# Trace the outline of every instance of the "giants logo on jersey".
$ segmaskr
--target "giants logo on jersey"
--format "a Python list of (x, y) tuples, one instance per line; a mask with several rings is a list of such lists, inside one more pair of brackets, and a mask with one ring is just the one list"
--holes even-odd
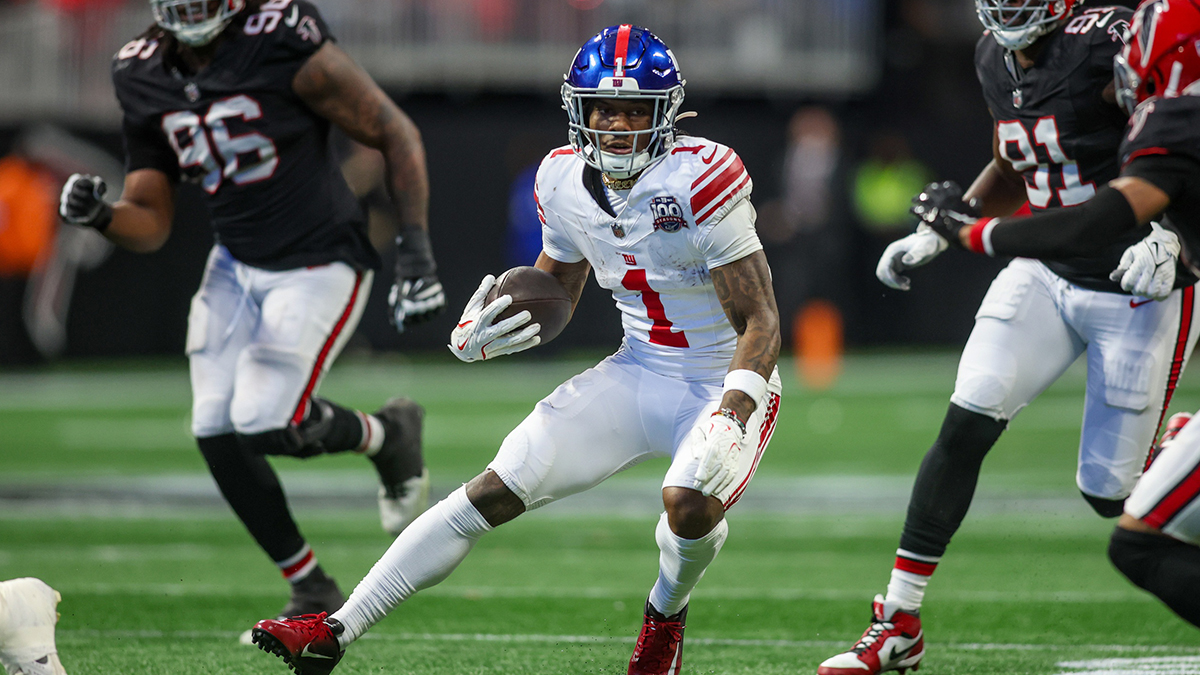
[(661, 196), (652, 198), (651, 211), (654, 218), (653, 224), (656, 231), (661, 229), (665, 232), (671, 233), (676, 232), (687, 225), (680, 206), (675, 198), (670, 196)]

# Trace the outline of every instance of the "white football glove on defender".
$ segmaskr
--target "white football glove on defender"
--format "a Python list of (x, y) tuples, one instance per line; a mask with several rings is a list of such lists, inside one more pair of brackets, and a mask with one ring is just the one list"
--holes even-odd
[(483, 303), (488, 293), (496, 283), (496, 277), (488, 273), (470, 299), (457, 326), (451, 333), (450, 349), (461, 361), (470, 362), (489, 359), (529, 349), (540, 343), (540, 323), (528, 324), (532, 317), (529, 311), (523, 311), (493, 325), (495, 318), (513, 303), (512, 296), (507, 294), (497, 298), (485, 307)]
[(1176, 272), (1176, 263), (1182, 250), (1178, 236), (1173, 232), (1163, 228), (1157, 223), (1151, 223), (1152, 232), (1139, 242), (1127, 248), (1123, 254), (1118, 267), (1110, 275), (1111, 280), (1120, 282), (1122, 289), (1133, 295), (1160, 301), (1166, 299), (1173, 290)]
[(744, 438), (744, 431), (737, 422), (718, 412), (700, 420), (691, 432), (690, 444), (693, 455), (699, 462), (695, 477), (696, 489), (706, 496), (715, 496), (727, 489), (736, 478), (742, 450), (741, 445)]
[(899, 273), (926, 264), (948, 248), (948, 242), (923, 222), (914, 233), (893, 242), (886, 248), (877, 266), (876, 276), (884, 284), (897, 290), (910, 290), (911, 280)]

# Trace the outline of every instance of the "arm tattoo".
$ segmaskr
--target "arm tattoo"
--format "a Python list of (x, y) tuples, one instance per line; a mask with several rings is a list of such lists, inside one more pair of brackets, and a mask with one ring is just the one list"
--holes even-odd
[(720, 302), (731, 324), (739, 336), (737, 347), (731, 369), (747, 369), (756, 371), (765, 378), (769, 378), (776, 364), (781, 344), (778, 314), (765, 255), (760, 251), (738, 261), (712, 270), (712, 279)]

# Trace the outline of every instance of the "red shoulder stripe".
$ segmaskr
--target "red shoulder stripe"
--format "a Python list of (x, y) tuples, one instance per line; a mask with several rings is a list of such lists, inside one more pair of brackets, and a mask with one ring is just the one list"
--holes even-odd
[(697, 214), (706, 210), (714, 200), (746, 173), (740, 157), (735, 157), (734, 161), (722, 172), (718, 175), (701, 190), (692, 196), (691, 201), (692, 213)]
[(696, 218), (697, 223), (702, 223), (727, 202), (735, 195), (750, 181), (750, 177), (748, 173), (743, 172), (744, 177), (739, 184), (722, 199), (705, 210), (705, 212)]
[(671, 154), (686, 152), (697, 154), (703, 149), (703, 146), (677, 146), (671, 150)]
[(574, 155), (574, 150), (570, 148), (561, 148), (554, 151), (549, 155), (548, 159), (564, 155)]
[(691, 189), (696, 189), (708, 176), (719, 168), (729, 157), (734, 151), (730, 148), (724, 153), (719, 161), (717, 161), (697, 179), (691, 184)]

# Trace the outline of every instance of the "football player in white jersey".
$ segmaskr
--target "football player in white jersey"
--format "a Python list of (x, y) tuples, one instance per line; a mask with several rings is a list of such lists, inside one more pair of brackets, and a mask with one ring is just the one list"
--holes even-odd
[[(659, 575), (646, 604), (643, 627), (629, 664), (629, 674), (680, 673), (684, 625), (690, 593), (720, 549), (729, 531), (723, 515), (745, 491), (772, 433), (779, 404), (780, 382), (775, 368), (780, 342), (777, 313), (767, 263), (755, 231), (750, 178), (734, 150), (699, 137), (677, 137), (674, 125), (684, 94), (679, 67), (667, 46), (644, 28), (625, 25), (608, 27), (580, 48), (563, 87), (572, 145), (549, 153), (540, 166), (535, 190), (543, 226), (543, 250), (535, 266), (559, 278), (576, 303), (591, 270), (621, 308), (625, 337), (618, 352), (551, 392), (507, 438), (485, 471), (417, 519), (395, 542), (337, 613), (258, 623), (253, 632), (260, 647), (281, 656), (301, 675), (328, 673), (349, 645), (404, 600), (446, 578), (483, 534), (529, 510), (592, 487), (620, 471), (652, 457), (671, 458), (661, 491), (665, 508), (655, 532), (661, 553)], [(463, 361), (485, 360), (538, 345), (537, 326), (526, 311), (493, 324), (495, 317), (512, 302), (507, 294), (484, 306), (484, 298), (496, 282), (489, 274), (471, 299), (452, 338), (450, 349)]]

